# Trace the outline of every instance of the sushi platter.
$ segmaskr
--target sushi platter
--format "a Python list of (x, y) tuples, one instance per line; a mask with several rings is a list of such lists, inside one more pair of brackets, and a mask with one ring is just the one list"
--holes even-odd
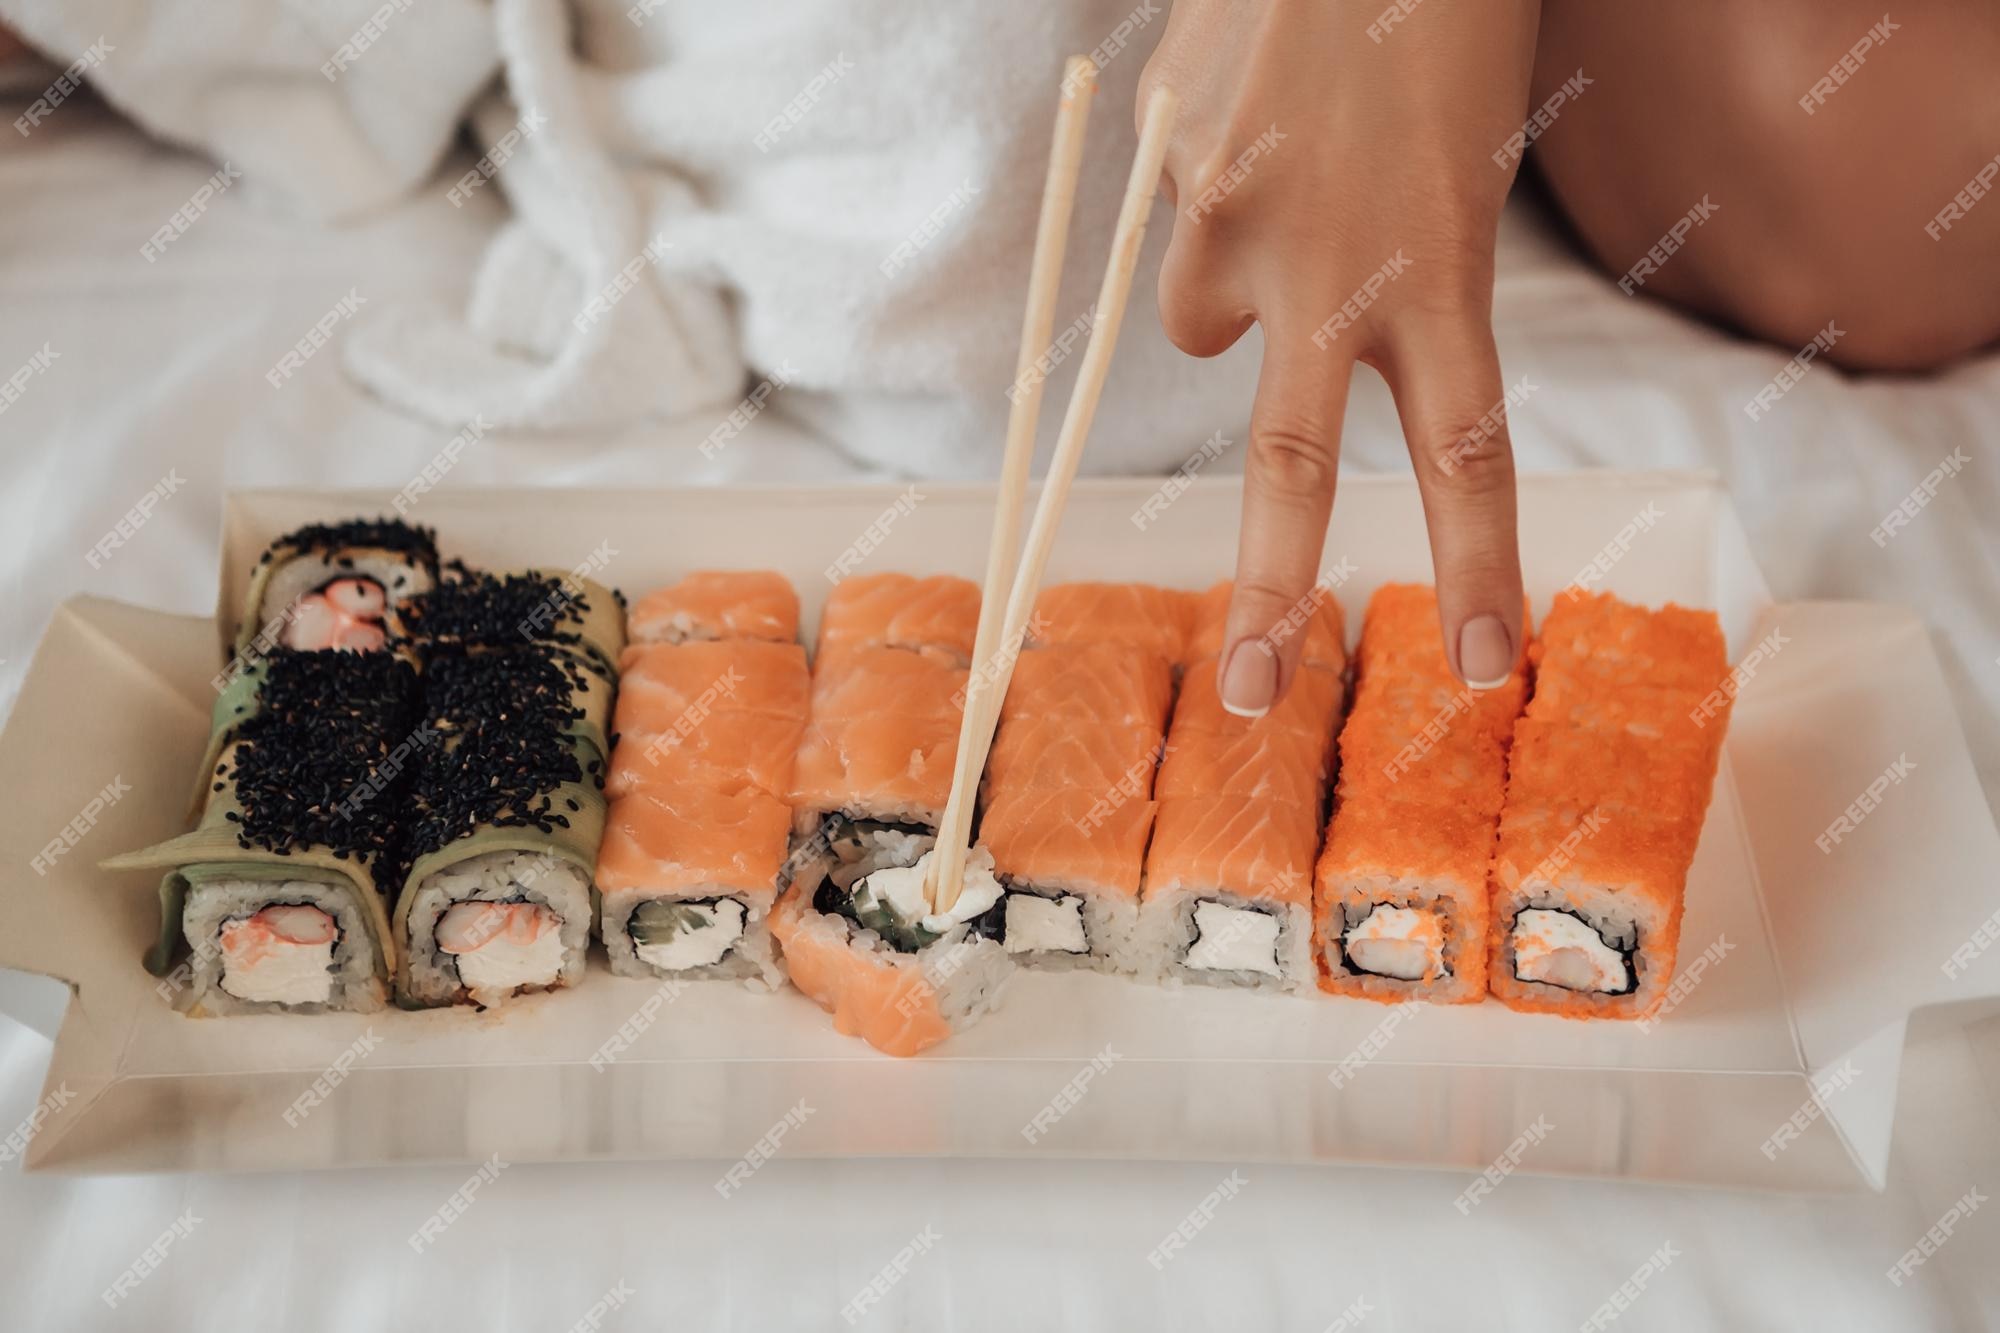
[[(781, 1124), (784, 1155), (1119, 1158), (1484, 1167), (1511, 1152), (1522, 1170), (1755, 1188), (1881, 1187), (1904, 1027), (1914, 1010), (2000, 996), (1996, 835), (1922, 623), (1894, 605), (1771, 602), (1722, 491), (1706, 476), (1596, 473), (1523, 478), (1520, 528), (1534, 641), (1508, 680), (1462, 691), (1437, 658), (1420, 500), (1411, 481), (1347, 477), (1287, 697), (1253, 723), (1220, 706), (1215, 662), (1241, 492), (1233, 480), (1076, 482), (1035, 589), (980, 623), (996, 492), (990, 487), (427, 493), (405, 524), (347, 523), (391, 510), (386, 493), (242, 492), (227, 499), (216, 616), (196, 619), (85, 597), (58, 610), (0, 742), (0, 963), (70, 987), (46, 1085), (61, 1095), (26, 1147), (31, 1170), (286, 1170), (448, 1160), (735, 1159)], [(983, 681), (984, 646), (1012, 627), (1016, 653)], [(1888, 893), (1922, 896), (1926, 911), (1874, 911)]]

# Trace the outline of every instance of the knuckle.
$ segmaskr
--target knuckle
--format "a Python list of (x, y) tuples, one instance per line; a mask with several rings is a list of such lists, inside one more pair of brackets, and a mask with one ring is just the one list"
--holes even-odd
[(1513, 454), (1503, 423), (1496, 425), (1489, 416), (1452, 418), (1452, 424), (1427, 433), (1419, 449), (1430, 474), (1443, 486), (1458, 492), (1479, 493), (1512, 487), (1514, 472)]
[(1318, 430), (1293, 418), (1262, 423), (1253, 429), (1247, 464), (1263, 485), (1285, 497), (1317, 497), (1333, 489), (1337, 464)]

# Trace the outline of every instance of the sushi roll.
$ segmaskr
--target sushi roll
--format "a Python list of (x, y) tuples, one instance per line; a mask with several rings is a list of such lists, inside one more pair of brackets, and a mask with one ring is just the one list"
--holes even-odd
[(625, 976), (739, 980), (756, 988), (774, 989), (784, 984), (768, 924), (789, 847), (792, 814), (786, 801), (809, 705), (811, 682), (803, 649), (796, 645), (796, 594), (776, 575), (698, 575), (640, 600), (631, 617), (635, 633), (646, 615), (650, 633), (672, 631), (680, 642), (639, 645), (629, 653), (617, 715), (619, 739), (612, 756), (609, 824), (600, 859), (601, 931), (613, 971)]
[(1038, 594), (1029, 625), (1029, 646), (1112, 644), (1145, 652), (1177, 666), (1189, 658), (1188, 650), (1199, 594), (1143, 584), (1079, 582), (1049, 586)]
[(519, 994), (576, 985), (583, 976), (593, 917), (592, 879), (606, 819), (602, 783), (613, 686), (597, 655), (557, 645), (490, 649), (459, 643), (432, 647), (425, 662), (423, 733), (432, 738), (417, 759), (404, 801), (406, 871), (392, 918), (400, 959), (395, 998), (407, 1008), (471, 1003), (491, 1008)]
[(1168, 659), (1143, 648), (1107, 642), (1029, 648), (1018, 661), (986, 766), (978, 841), (990, 857), (1003, 890), (996, 936), (1016, 961), (1027, 966), (1124, 972), (1133, 967), (1145, 849), (1154, 816), (1153, 787), (1173, 698), (1172, 667)]
[(1355, 701), (1339, 739), (1339, 783), (1326, 847), (1314, 874), (1321, 987), (1331, 993), (1394, 1002), (1476, 1003), (1486, 996), (1488, 901), (1486, 879), (1505, 789), (1508, 749), (1526, 692), (1526, 653), (1502, 686), (1477, 692), (1456, 681), (1444, 656), (1432, 588), (1388, 584), (1372, 598), (1358, 648)]
[(195, 830), (164, 843), (105, 861), (107, 869), (161, 869), (162, 930), (146, 962), (157, 976), (172, 973), (183, 941), (190, 951), (191, 982), (180, 1000), (189, 1013), (202, 1016), (259, 1012), (377, 1011), (385, 1005), (398, 956), (384, 896), (401, 880), (402, 854), (394, 787), (419, 746), (420, 682), (415, 667), (402, 654), (301, 652), (280, 648), (260, 663), (255, 707), (231, 726), (208, 776), (211, 795)]
[(783, 575), (765, 571), (699, 571), (639, 599), (630, 609), (627, 625), (632, 642), (675, 644), (698, 640), (754, 639), (782, 643), (798, 642), (801, 609), (796, 591)]
[(439, 581), (439, 559), (433, 530), (387, 519), (308, 525), (278, 539), (263, 553), (253, 575), (243, 615), (234, 635), (235, 657), (244, 664), (272, 648), (376, 650), (400, 632), (400, 617), (410, 598), (427, 591)]
[(823, 608), (816, 648), (816, 660), (846, 649), (877, 647), (920, 649), (947, 655), (961, 667), (969, 664), (975, 647), (980, 597), (978, 584), (952, 576), (915, 577), (897, 572), (847, 577), (836, 584)]
[(810, 718), (799, 747), (790, 798), (801, 817), (800, 834), (809, 837), (830, 817), (840, 813), (935, 831), (949, 797), (969, 672), (948, 649), (863, 647), (822, 652), (812, 676)]
[(1720, 757), (1727, 712), (1712, 727), (1695, 721), (1729, 672), (1724, 638), (1713, 614), (1670, 606), (1656, 612), (1603, 595), (1572, 591), (1559, 597), (1535, 645), (1536, 687), (1517, 732), (1492, 870), (1488, 968), (1490, 992), (1512, 1008), (1582, 1018), (1639, 1019), (1656, 1011), (1673, 978), (1688, 870), (1694, 857)]
[(989, 855), (975, 848), (968, 859), (962, 893), (950, 913), (932, 913), (924, 887), (952, 777), (978, 611), (977, 588), (960, 580), (885, 575), (844, 580), (826, 606), (813, 676), (810, 720), (800, 747), (793, 784), (794, 840), (770, 923), (792, 983), (834, 1017), (835, 1027), (891, 1055), (913, 1056), (993, 1009), (1013, 965), (995, 936), (1001, 890)]
[(613, 678), (626, 642), (623, 608), (616, 592), (584, 577), (533, 570), (491, 573), (454, 568), (452, 578), (409, 599), (402, 618), (405, 634), (434, 650), (515, 649), (535, 644), (559, 649), (586, 660), (603, 674)]
[(1157, 807), (1143, 796), (1115, 802), (1085, 789), (1054, 787), (1007, 788), (985, 806), (978, 841), (1003, 889), (998, 918), (989, 925), (1012, 959), (1024, 965), (1058, 969), (1084, 967), (1115, 973), (1131, 973), (1138, 965), (1139, 897), (1146, 847)]
[[(951, 914), (929, 914), (921, 887), (935, 835), (912, 832), (904, 843), (882, 829), (864, 833), (865, 819), (830, 835), (827, 858), (814, 858), (779, 899), (770, 920), (793, 985), (832, 1015), (836, 1029), (894, 1057), (911, 1057), (944, 1041), (996, 1008), (1014, 967), (1004, 949), (986, 934), (980, 919), (989, 915), (1000, 894), (989, 857), (977, 848), (968, 857), (962, 895)], [(819, 873), (821, 859), (838, 866), (830, 873)]]
[(1298, 993), (1313, 986), (1312, 865), (1318, 851), (1328, 760), (1344, 700), (1344, 683), (1338, 673), (1315, 665), (1302, 666), (1285, 698), (1260, 718), (1230, 714), (1221, 704), (1214, 658), (1188, 668), (1170, 727), (1166, 755), (1158, 780), (1159, 806), (1146, 859), (1134, 972), (1144, 978)]
[[(1301, 662), (1339, 675), (1345, 670), (1344, 629), (1340, 605), (1324, 584), (1316, 584), (1310, 596), (1266, 636), (1276, 643), (1295, 635), (1302, 638)], [(1190, 625), (1184, 657), (1187, 664), (1219, 657), (1224, 646), (1228, 611), (1234, 583), (1225, 579), (1191, 600)]]
[(1311, 871), (1319, 840), (1319, 806), (1248, 797), (1213, 796), (1160, 801), (1145, 869), (1139, 954), (1128, 969), (1146, 979), (1301, 993), (1313, 986)]

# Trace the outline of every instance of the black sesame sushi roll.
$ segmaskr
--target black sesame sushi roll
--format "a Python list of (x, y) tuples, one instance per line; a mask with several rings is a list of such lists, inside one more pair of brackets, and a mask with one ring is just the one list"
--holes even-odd
[(277, 539), (260, 557), (234, 638), (235, 657), (239, 670), (274, 649), (371, 651), (381, 649), (401, 633), (401, 617), (410, 599), (437, 585), (440, 566), (433, 530), (387, 519), (308, 525)]
[(265, 1012), (376, 1011), (385, 1005), (397, 961), (383, 888), (400, 882), (403, 861), (394, 794), (404, 770), (423, 746), (418, 675), (408, 658), (392, 654), (353, 655), (277, 650), (260, 665), (255, 709), (228, 729), (208, 776), (209, 799), (195, 830), (167, 842), (104, 862), (109, 869), (161, 869), (162, 927), (146, 965), (159, 976), (171, 973), (185, 943), (190, 983), (179, 999), (195, 1015)]
[(522, 993), (575, 985), (583, 976), (595, 906), (593, 878), (605, 821), (604, 774), (612, 691), (609, 677), (594, 658), (547, 645), (529, 648), (439, 648), (426, 653), (424, 730), (437, 739), (418, 758), (407, 798), (405, 850), (411, 864), (399, 885), (392, 929), (398, 946), (397, 1001), (410, 1008), (469, 1003), (492, 1007)]

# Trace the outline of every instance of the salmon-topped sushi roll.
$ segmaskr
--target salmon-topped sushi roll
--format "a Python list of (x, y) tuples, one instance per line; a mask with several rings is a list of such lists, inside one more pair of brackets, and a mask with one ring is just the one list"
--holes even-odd
[(796, 590), (783, 575), (767, 571), (697, 571), (666, 587), (655, 590), (633, 603), (628, 616), (628, 632), (633, 643), (681, 643), (696, 640), (752, 639), (790, 644), (799, 641), (800, 605)]
[(1123, 794), (1149, 799), (1164, 740), (1163, 732), (1150, 727), (1107, 724), (1077, 719), (1053, 718), (1032, 720), (1021, 719), (1002, 725), (989, 754), (984, 779), (988, 794), (1073, 789), (1088, 796)]
[(882, 647), (941, 650), (955, 657), (960, 665), (969, 663), (975, 647), (980, 597), (979, 586), (963, 578), (941, 575), (920, 578), (898, 573), (848, 576), (835, 585), (822, 610), (815, 656), (849, 648)]
[(694, 787), (717, 791), (731, 791), (747, 786), (783, 801), (791, 791), (796, 754), (806, 724), (803, 718), (722, 710), (713, 712), (688, 729), (653, 735), (638, 733), (622, 735), (613, 753), (605, 791), (614, 800), (633, 793)]
[[(1337, 673), (1345, 671), (1344, 622), (1341, 607), (1330, 589), (1316, 583), (1309, 593), (1266, 637), (1275, 645), (1295, 636), (1302, 640), (1300, 663)], [(1219, 657), (1225, 644), (1227, 615), (1234, 582), (1225, 580), (1195, 598), (1184, 662), (1189, 663)]]
[(979, 845), (989, 854), (1004, 892), (998, 928), (999, 939), (1015, 961), (1048, 967), (1088, 966), (1102, 971), (1131, 972), (1138, 964), (1139, 891), (1155, 805), (1143, 795), (1115, 788), (1098, 793), (1074, 788), (1010, 788), (987, 805), (980, 824)]
[(1074, 644), (1037, 647), (1020, 654), (1001, 705), (1002, 726), (1017, 718), (1046, 719), (1075, 719), (1103, 724), (1167, 729), (1174, 697), (1174, 667), (1167, 659), (1146, 651), (1115, 644)]
[(1162, 979), (1300, 993), (1313, 987), (1311, 876), (1319, 839), (1319, 806), (1228, 796), (1211, 796), (1160, 801), (1146, 866), (1142, 901), (1151, 971)]
[(1315, 668), (1300, 668), (1285, 696), (1262, 717), (1248, 718), (1232, 713), (1224, 706), (1218, 688), (1217, 661), (1210, 660), (1192, 665), (1184, 675), (1169, 734), (1176, 739), (1198, 733), (1224, 737), (1239, 737), (1254, 731), (1284, 730), (1309, 738), (1330, 752), (1344, 702), (1344, 681), (1334, 673)]
[[(882, 1053), (907, 1059), (937, 1045), (993, 1009), (1012, 969), (1003, 951), (989, 939), (970, 933), (962, 921), (953, 920), (926, 942), (905, 949), (846, 911), (819, 911), (813, 894), (797, 886), (785, 893), (772, 913), (771, 924), (792, 983), (831, 1015), (837, 1032), (862, 1039)], [(981, 869), (976, 854), (968, 877)]]
[(625, 976), (660, 976), (683, 980), (739, 979), (761, 988), (776, 988), (784, 980), (771, 945), (768, 920), (786, 857), (791, 818), (787, 805), (769, 793), (744, 784), (730, 789), (690, 785), (644, 789), (621, 797), (612, 803), (597, 869), (602, 902), (602, 934), (613, 971)]
[(1513, 1008), (1587, 1018), (1640, 1019), (1656, 1011), (1672, 983), (1688, 868), (1694, 859), (1720, 755), (1727, 708), (1717, 714), (1708, 701), (1729, 673), (1724, 639), (1714, 614), (1670, 606), (1655, 612), (1604, 594), (1560, 593), (1533, 650), (1539, 673), (1513, 755), (1491, 878), (1488, 978), (1491, 993)]
[(1232, 734), (1182, 729), (1166, 747), (1153, 789), (1158, 799), (1167, 800), (1218, 795), (1240, 796), (1303, 805), (1318, 805), (1324, 797), (1329, 776), (1329, 750), (1322, 738), (1274, 727), (1246, 727)]
[(615, 719), (620, 735), (661, 735), (692, 730), (713, 712), (730, 711), (800, 719), (807, 715), (811, 684), (803, 649), (797, 645), (743, 640), (690, 642), (677, 645), (633, 645), (623, 653)]
[(1186, 660), (1189, 635), (1193, 624), (1196, 594), (1146, 584), (1079, 582), (1049, 586), (1039, 592), (1028, 627), (1030, 646), (1113, 644), (1142, 650), (1175, 665)]
[(845, 580), (837, 587), (822, 619), (809, 723), (801, 742), (793, 779), (794, 838), (773, 926), (794, 984), (834, 1015), (837, 1028), (894, 1055), (913, 1055), (991, 1010), (1013, 965), (995, 938), (1001, 888), (983, 851), (969, 856), (962, 891), (949, 909), (940, 907), (927, 887), (939, 824), (950, 794), (978, 605), (977, 589), (963, 580), (882, 575)]

